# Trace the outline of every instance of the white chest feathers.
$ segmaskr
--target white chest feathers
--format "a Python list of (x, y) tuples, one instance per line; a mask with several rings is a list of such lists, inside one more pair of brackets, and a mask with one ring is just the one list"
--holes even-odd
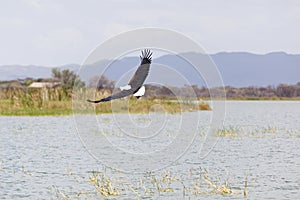
[[(145, 86), (144, 86), (140, 87), (140, 88), (137, 92), (132, 95), (136, 97), (140, 97), (143, 96), (145, 93)], [(130, 90), (131, 89), (131, 85), (127, 85), (125, 86), (121, 86), (120, 89), (121, 91), (126, 90)]]
[(137, 92), (133, 94), (133, 96), (138, 97), (140, 97), (144, 95), (145, 93), (145, 86), (144, 86), (140, 87), (140, 88)]

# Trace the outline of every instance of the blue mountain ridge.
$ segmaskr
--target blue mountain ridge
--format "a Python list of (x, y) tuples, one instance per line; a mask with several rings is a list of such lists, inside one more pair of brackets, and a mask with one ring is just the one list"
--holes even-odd
[[(209, 55), (216, 65), (221, 75), (225, 86), (241, 87), (254, 86), (258, 86), (277, 85), (281, 83), (293, 84), (300, 81), (300, 54), (288, 54), (284, 52), (274, 52), (262, 55), (243, 52), (221, 52)], [(180, 86), (186, 82), (178, 80), (183, 77), (191, 84), (196, 84), (201, 86), (205, 85), (205, 78), (200, 77), (196, 70), (186, 61), (175, 55), (164, 55), (153, 59), (153, 65), (150, 72), (148, 81), (155, 80), (155, 81), (166, 80), (161, 84)], [(100, 66), (109, 66), (104, 74), (110, 79), (122, 82), (126, 82), (134, 72), (140, 61), (138, 57), (126, 57), (119, 60), (112, 61), (108, 60), (102, 60), (90, 65), (84, 67), (80, 69), (80, 65), (76, 64), (72, 64), (61, 66), (57, 66), (58, 69), (69, 69), (73, 71), (78, 72), (83, 80), (87, 81), (93, 76), (102, 74)], [(4, 65), (0, 67), (0, 80), (9, 80), (20, 79), (28, 77), (35, 78), (46, 78), (51, 77), (51, 71), (52, 67), (37, 66), (33, 65), (28, 66), (16, 65)], [(188, 53), (184, 53), (189, 56), (206, 56), (202, 54)], [(168, 70), (173, 70), (177, 72), (178, 77), (169, 73)], [(169, 66), (164, 70), (158, 70), (159, 68), (163, 69), (163, 66)], [(84, 70), (85, 68), (90, 70)]]

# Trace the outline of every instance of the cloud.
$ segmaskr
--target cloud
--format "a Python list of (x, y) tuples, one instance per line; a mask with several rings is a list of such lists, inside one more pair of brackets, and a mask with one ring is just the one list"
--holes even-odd
[(24, 28), (27, 24), (28, 26), (28, 22), (25, 20), (21, 18), (0, 18), (0, 30), (4, 30), (2, 31), (13, 29), (17, 29)]
[[(80, 62), (82, 58), (86, 57), (90, 51), (100, 43), (122, 32), (143, 27), (155, 27), (171, 29), (182, 33), (190, 37), (207, 49), (210, 54), (222, 51), (247, 51), (255, 53), (265, 53), (273, 51), (285, 51), (289, 53), (300, 53), (299, 37), (300, 33), (300, 2), (295, 0), (250, 0), (238, 1), (232, 0), (224, 1), (220, 0), (202, 1), (173, 1), (169, 0), (163, 1), (155, 0), (144, 3), (137, 0), (122, 1), (118, 0), (108, 1), (102, 1), (90, 0), (85, 2), (68, 0), (61, 1), (57, 0), (23, 0), (19, 1), (0, 1), (0, 22), (1, 38), (0, 55), (2, 55), (0, 65), (21, 62), (20, 64), (62, 64), (59, 62)], [(66, 54), (70, 48), (74, 54)], [(45, 56), (56, 53), (53, 57)], [(41, 52), (45, 55), (37, 57)], [(16, 61), (16, 57), (21, 58)]]
[(38, 0), (23, 0), (24, 3), (29, 6), (36, 9), (41, 9), (42, 7), (42, 1)]
[(82, 33), (78, 29), (70, 28), (62, 28), (64, 29), (60, 29), (54, 30), (48, 33), (39, 35), (36, 39), (35, 42), (35, 46), (38, 48), (46, 50), (56, 50), (60, 51), (62, 49), (72, 49), (80, 47), (84, 42), (84, 38)]
[(110, 38), (115, 35), (117, 35), (123, 32), (128, 31), (132, 29), (129, 25), (127, 25), (120, 23), (109, 23), (111, 24), (107, 24), (103, 30), (102, 35), (103, 33), (104, 38)]
[(63, 4), (58, 3), (53, 0), (52, 1), (46, 0), (22, 0), (22, 3), (33, 10), (40, 12), (58, 11), (62, 11), (63, 9)]

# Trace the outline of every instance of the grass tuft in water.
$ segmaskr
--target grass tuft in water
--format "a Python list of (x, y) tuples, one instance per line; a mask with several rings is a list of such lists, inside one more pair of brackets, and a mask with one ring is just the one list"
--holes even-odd
[[(82, 182), (90, 184), (94, 190), (79, 190), (79, 192), (75, 192), (76, 197), (86, 198), (133, 199), (142, 199), (147, 198), (154, 199), (166, 197), (188, 198), (194, 198), (198, 196), (205, 195), (213, 196), (217, 195), (228, 196), (234, 195), (235, 196), (246, 196), (248, 192), (248, 177), (246, 177), (245, 181), (237, 182), (231, 182), (229, 175), (225, 178), (219, 178), (221, 177), (211, 175), (206, 169), (200, 167), (197, 169), (191, 168), (188, 173), (180, 174), (176, 174), (169, 171), (168, 170), (154, 173), (155, 172), (148, 172), (142, 175), (126, 176), (126, 174), (122, 175), (115, 171), (111, 171), (111, 175), (106, 174), (106, 169), (104, 168), (103, 172), (93, 171), (90, 173), (88, 181), (83, 178)], [(57, 195), (67, 199), (72, 197), (73, 191), (69, 194), (55, 189)]]

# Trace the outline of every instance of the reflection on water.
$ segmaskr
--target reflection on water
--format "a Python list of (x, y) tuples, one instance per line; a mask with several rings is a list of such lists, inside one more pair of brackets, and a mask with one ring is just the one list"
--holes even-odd
[[(252, 199), (297, 199), (300, 195), (300, 175), (298, 171), (300, 167), (300, 102), (263, 102), (227, 102), (227, 109), (224, 129), (219, 132), (222, 136), (212, 152), (204, 160), (197, 157), (198, 150), (196, 145), (189, 149), (184, 156), (167, 168), (169, 172), (184, 179), (192, 185), (192, 180), (188, 180), (191, 176), (191, 169), (194, 169), (193, 176), (197, 176), (199, 167), (208, 170), (210, 174), (223, 180), (230, 179), (235, 190), (241, 193), (226, 196), (197, 194), (187, 193), (193, 199), (197, 198), (214, 199), (218, 198), (237, 199), (243, 198), (242, 191), (244, 180), (248, 176), (248, 185), (247, 198)], [(45, 199), (56, 198), (58, 193), (66, 194), (73, 198), (83, 198), (83, 195), (77, 196), (79, 192), (95, 191), (93, 185), (89, 183), (91, 170), (98, 170), (103, 172), (102, 165), (95, 160), (83, 145), (75, 130), (73, 117), (0, 117), (0, 199)], [(179, 195), (182, 195), (181, 186), (179, 182), (172, 186), (176, 189), (172, 192), (160, 194), (162, 199), (173, 199)], [(106, 124), (107, 131), (115, 128), (110, 126), (112, 119), (110, 115), (99, 115), (98, 122)], [(149, 123), (146, 116), (133, 115), (132, 119), (141, 127)], [(122, 174), (114, 174), (114, 176), (124, 177), (129, 181), (138, 175)], [(116, 132), (118, 140), (113, 141), (126, 147), (126, 141), (119, 140), (123, 133)], [(145, 145), (151, 150), (163, 140), (155, 144), (145, 141)], [(167, 142), (168, 137), (172, 137), (175, 131), (170, 130), (165, 133)], [(111, 154), (112, 159), (116, 159), (120, 162), (128, 163), (128, 160), (122, 160), (122, 156), (116, 158)], [(128, 191), (129, 197), (136, 198), (134, 192)], [(198, 131), (200, 135), (207, 127), (200, 127)], [(203, 116), (209, 119), (210, 115), (207, 111)], [(135, 151), (145, 151), (136, 147)]]

